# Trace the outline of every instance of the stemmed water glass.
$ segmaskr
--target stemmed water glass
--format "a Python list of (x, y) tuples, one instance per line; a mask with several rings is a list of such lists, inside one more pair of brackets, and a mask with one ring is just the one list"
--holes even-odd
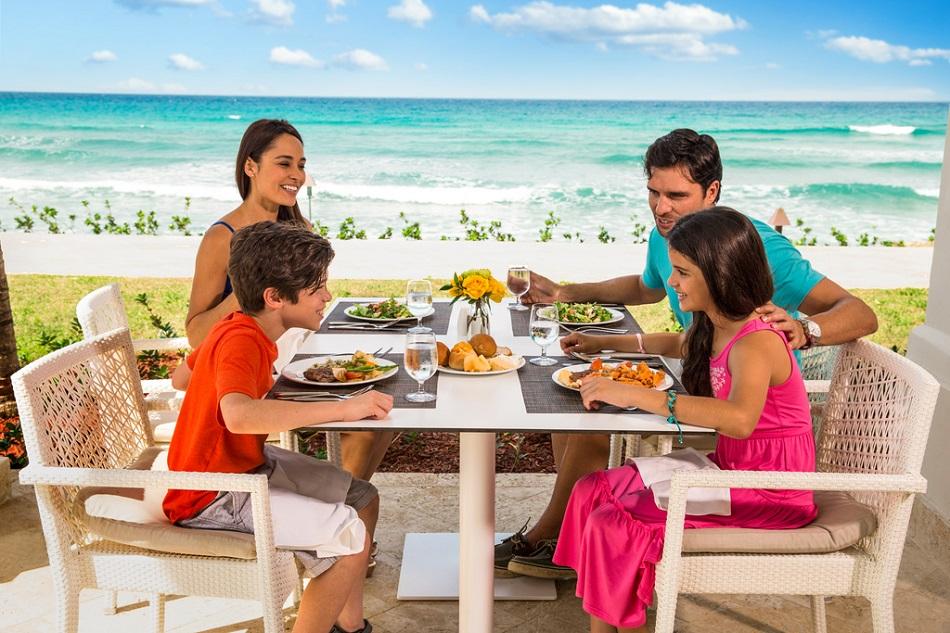
[(404, 367), (409, 375), (418, 382), (418, 391), (407, 393), (406, 400), (416, 403), (430, 402), (436, 399), (436, 395), (425, 391), (424, 384), (436, 371), (437, 363), (437, 348), (435, 335), (431, 330), (419, 332), (408, 330), (404, 355)]
[(411, 314), (417, 318), (417, 325), (406, 331), (416, 333), (427, 332), (431, 332), (431, 328), (423, 327), (421, 323), (423, 317), (431, 310), (432, 304), (432, 288), (431, 283), (427, 280), (412, 280), (407, 283), (406, 302), (407, 308)]
[(529, 333), (532, 340), (542, 348), (540, 357), (531, 358), (528, 362), (540, 366), (548, 366), (556, 364), (558, 360), (546, 355), (546, 348), (558, 339), (559, 325), (556, 307), (549, 304), (533, 304), (531, 308), (529, 323)]
[(507, 280), (507, 289), (515, 295), (515, 299), (513, 303), (509, 304), (508, 309), (515, 311), (523, 311), (529, 309), (521, 303), (521, 297), (529, 291), (530, 287), (530, 271), (527, 267), (521, 266), (513, 266), (508, 269)]

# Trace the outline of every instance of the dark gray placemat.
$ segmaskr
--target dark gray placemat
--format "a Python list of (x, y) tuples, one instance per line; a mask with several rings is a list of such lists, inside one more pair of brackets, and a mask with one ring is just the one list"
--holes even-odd
[[(373, 383), (376, 391), (392, 395), (394, 399), (394, 408), (435, 408), (436, 401), (425, 403), (415, 403), (407, 401), (405, 397), (409, 392), (418, 390), (418, 383), (405, 372), (402, 366), (403, 362), (403, 354), (386, 354), (381, 357), (395, 363), (400, 366), (396, 374), (384, 380)], [(281, 375), (266, 396), (269, 400), (275, 397), (275, 393), (283, 391), (338, 391), (345, 393), (359, 388), (359, 386), (345, 384), (338, 387), (318, 387), (294, 382)], [(424, 384), (426, 391), (437, 394), (439, 373), (438, 372)], [(304, 359), (326, 356), (332, 356), (338, 354), (296, 354), (291, 362)], [(352, 352), (342, 352), (339, 354), (347, 354)]]
[[(331, 321), (344, 321), (356, 324), (366, 324), (371, 322), (350, 318), (343, 312), (352, 305), (370, 303), (366, 300), (341, 300), (331, 312), (323, 321), (319, 330), (320, 333), (344, 333), (351, 334), (358, 331), (370, 334), (382, 333), (382, 334), (403, 333), (416, 324), (416, 319), (401, 321), (393, 326), (378, 330), (368, 329), (363, 330), (333, 329), (327, 329)], [(447, 334), (452, 307), (448, 301), (438, 301), (432, 303), (435, 313), (422, 319), (422, 325), (431, 328), (437, 336)]]
[[(605, 405), (594, 411), (588, 411), (584, 407), (579, 393), (554, 383), (551, 376), (554, 372), (570, 368), (563, 364), (564, 358), (558, 356), (560, 363), (546, 367), (541, 367), (527, 363), (518, 373), (523, 399), (527, 413), (581, 413), (585, 412), (608, 413), (627, 413), (636, 414), (649, 413), (638, 409), (630, 411), (611, 405)], [(646, 362), (653, 369), (661, 369), (674, 378), (674, 384), (672, 388), (682, 393), (684, 390), (680, 382), (663, 362), (658, 360), (651, 360)]]
[[(511, 321), (512, 332), (514, 336), (529, 336), (528, 326), (530, 310), (522, 311), (518, 311), (508, 310)], [(644, 332), (634, 318), (625, 307), (614, 308), (620, 311), (624, 314), (624, 320), (606, 325), (604, 327), (628, 329), (628, 334), (633, 334), (639, 332)], [(582, 328), (586, 326), (591, 326), (597, 324), (579, 324), (576, 326), (564, 326), (570, 329)], [(610, 334), (608, 333), (592, 331), (591, 334)], [(567, 334), (563, 328), (561, 328), (561, 335)]]

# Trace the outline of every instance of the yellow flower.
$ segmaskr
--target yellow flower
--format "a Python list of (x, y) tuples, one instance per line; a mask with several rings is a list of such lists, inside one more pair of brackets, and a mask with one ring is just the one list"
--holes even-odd
[(463, 282), (463, 286), (465, 290), (465, 294), (470, 298), (474, 300), (480, 299), (485, 293), (489, 291), (489, 281), (480, 275), (473, 274), (466, 277)]
[(491, 288), (491, 300), (497, 302), (501, 302), (506, 293), (506, 287), (497, 280), (492, 277), (490, 282)]

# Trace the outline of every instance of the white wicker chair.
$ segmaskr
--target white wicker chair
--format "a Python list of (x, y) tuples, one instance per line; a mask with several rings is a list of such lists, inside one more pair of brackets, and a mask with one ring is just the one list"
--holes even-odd
[[(118, 328), (129, 328), (127, 313), (120, 292), (118, 284), (111, 284), (94, 290), (82, 298), (77, 305), (76, 314), (85, 338), (95, 337)], [(181, 404), (182, 393), (172, 388), (170, 379), (142, 379), (142, 390), (148, 395), (146, 399), (147, 407), (149, 411), (177, 410)], [(187, 338), (183, 337), (173, 338), (137, 339), (132, 342), (135, 353), (146, 350), (175, 351), (190, 348)], [(175, 420), (172, 415), (169, 420)]]
[[(298, 583), (298, 575), (292, 552), (274, 549), (266, 477), (261, 475), (124, 470), (152, 441), (128, 330), (117, 330), (61, 349), (34, 362), (11, 377), (31, 464), (20, 473), (21, 482), (34, 485), (57, 596), (57, 630), (61, 633), (78, 631), (79, 591), (84, 588), (141, 592), (152, 595), (151, 606), (156, 631), (164, 630), (164, 594), (260, 599), (264, 607), (264, 630), (268, 633), (283, 632), (282, 604)], [(87, 529), (76, 499), (82, 487), (141, 488), (244, 491), (251, 494), (254, 524), (259, 528), (253, 536), (256, 560), (162, 553), (115, 543), (97, 537)]]
[[(676, 473), (673, 478), (662, 561), (657, 570), (657, 633), (672, 633), (678, 593), (735, 593), (811, 595), (816, 632), (826, 632), (824, 595), (863, 596), (870, 601), (874, 633), (894, 632), (893, 594), (915, 493), (926, 492), (926, 482), (920, 471), (940, 384), (929, 373), (903, 357), (865, 340), (842, 346), (829, 390), (817, 444), (817, 473), (727, 471)], [(715, 487), (846, 491), (873, 510), (877, 519), (877, 531), (846, 550), (823, 554), (682, 554), (686, 493), (689, 487)]]

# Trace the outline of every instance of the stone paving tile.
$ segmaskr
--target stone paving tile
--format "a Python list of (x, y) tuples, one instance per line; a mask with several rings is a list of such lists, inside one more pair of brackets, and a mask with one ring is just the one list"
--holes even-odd
[[(458, 520), (458, 475), (411, 475), (383, 473), (373, 479), (382, 492), (382, 509), (378, 537), (381, 547), (377, 570), (365, 586), (365, 610), (377, 633), (445, 633), (458, 630), (457, 602), (400, 602), (395, 599), (404, 533), (416, 531), (447, 531), (455, 528)], [(0, 633), (43, 633), (54, 629), (52, 583), (31, 489), (16, 485), (13, 499), (0, 509)], [(731, 633), (798, 633), (811, 630), (810, 602), (805, 596), (768, 596), (703, 595), (679, 597), (676, 633), (719, 631)], [(947, 633), (950, 616), (950, 571), (937, 566), (927, 551), (910, 541), (905, 548), (895, 599), (897, 633)], [(567, 633), (588, 631), (589, 619), (581, 610), (573, 582), (560, 582), (557, 602), (496, 602), (494, 631), (506, 633)], [(180, 633), (203, 631), (212, 633), (263, 632), (257, 602), (179, 596), (167, 602), (167, 632)], [(499, 475), (496, 487), (498, 531), (514, 531), (529, 517), (538, 518), (548, 497), (553, 475)], [(119, 614), (104, 616), (105, 593), (86, 589), (81, 596), (80, 633), (149, 631), (148, 612), (140, 596), (121, 593)], [(831, 633), (863, 633), (870, 630), (870, 606), (861, 598), (829, 598), (828, 623)], [(287, 630), (293, 625), (294, 609), (286, 608)], [(650, 610), (647, 623), (652, 627), (655, 612)]]

